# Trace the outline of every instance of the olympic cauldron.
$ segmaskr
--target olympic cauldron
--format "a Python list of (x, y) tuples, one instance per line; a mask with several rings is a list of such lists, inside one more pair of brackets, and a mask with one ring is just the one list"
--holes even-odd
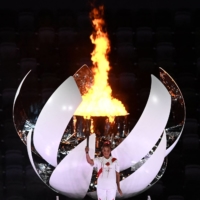
[[(109, 116), (99, 117), (95, 116), (87, 117), (73, 115), (83, 99), (81, 96), (90, 85), (93, 78), (91, 72), (85, 64), (75, 74), (64, 81), (50, 97), (44, 105), (41, 101), (33, 101), (27, 102), (23, 97), (22, 90), (24, 86), (29, 72), (20, 83), (16, 93), (13, 105), (13, 119), (16, 130), (23, 143), (27, 145), (28, 155), (31, 163), (36, 173), (43, 182), (54, 191), (72, 198), (80, 199), (87, 195), (96, 199), (97, 174), (95, 169), (87, 163), (84, 149), (89, 141), (90, 155), (93, 158), (101, 155), (101, 143), (105, 140), (110, 140), (112, 145), (112, 156), (116, 157), (119, 161), (121, 170), (120, 175), (121, 179), (120, 183), (123, 195), (117, 194), (117, 198), (127, 198), (138, 194), (148, 189), (160, 179), (164, 173), (167, 165), (167, 156), (177, 143), (181, 135), (185, 122), (185, 105), (183, 97), (179, 88), (175, 82), (166, 71), (160, 68), (160, 80), (151, 74), (151, 88), (148, 100), (140, 118), (134, 127), (130, 123), (127, 116), (117, 116), (111, 121), (109, 121)], [(35, 159), (36, 154), (40, 159)], [(86, 140), (86, 136), (90, 139)]]

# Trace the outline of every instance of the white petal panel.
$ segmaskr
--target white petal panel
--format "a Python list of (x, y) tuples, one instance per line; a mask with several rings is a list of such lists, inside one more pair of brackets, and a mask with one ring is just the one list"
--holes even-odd
[[(71, 198), (75, 198), (79, 199), (84, 198), (88, 190), (91, 179), (93, 168), (93, 166), (89, 165), (86, 160), (85, 149), (86, 144), (86, 140), (84, 140), (84, 141), (71, 151), (69, 153), (65, 158), (61, 161), (53, 172), (49, 181), (50, 185), (61, 193)], [(95, 134), (91, 134), (93, 135), (90, 135), (89, 144), (90, 149), (89, 153), (91, 158), (94, 158), (95, 148)]]
[(159, 68), (160, 74), (160, 78), (162, 82), (168, 90), (171, 96), (172, 100), (172, 104), (171, 113), (174, 119), (175, 119), (172, 125), (168, 127), (167, 128), (170, 134), (178, 134), (178, 136), (174, 142), (170, 145), (166, 151), (166, 156), (171, 152), (179, 140), (181, 136), (182, 132), (184, 128), (186, 117), (186, 109), (184, 99), (181, 91), (179, 87), (175, 81), (165, 70), (160, 67)]
[(31, 146), (32, 136), (32, 132), (29, 132), (27, 136), (27, 149), (30, 162), (34, 170), (38, 176), (42, 181), (44, 183), (45, 183), (45, 185), (49, 186), (48, 187), (56, 192), (59, 192), (57, 191), (53, 188), (50, 187), (50, 186), (44, 182), (37, 170), (34, 162), (33, 159)]
[(14, 114), (14, 109), (16, 100), (20, 92), (22, 86), (26, 78), (29, 74), (31, 71), (31, 69), (25, 76), (20, 83), (20, 85), (19, 85), (14, 98), (13, 107), (13, 112)]
[[(153, 154), (138, 170), (128, 177), (120, 182), (120, 187), (124, 194), (122, 197), (123, 198), (127, 198), (134, 195), (134, 193), (137, 193), (147, 187), (155, 177), (160, 169), (164, 160), (166, 147), (166, 137), (165, 132), (162, 137), (162, 139), (157, 148)], [(118, 193), (117, 197), (120, 197)]]
[(35, 164), (33, 160), (32, 154), (31, 145), (32, 132), (29, 132), (27, 136), (27, 149), (30, 162), (34, 170), (40, 179), (43, 181), (38, 173), (37, 168), (36, 170)]
[(45, 160), (53, 166), (57, 166), (57, 158), (58, 148), (63, 134), (66, 127), (78, 106), (81, 103), (82, 99), (81, 95), (73, 77), (69, 77), (68, 79), (63, 82), (51, 96), (46, 103), (43, 108), (40, 114), (36, 123), (33, 138), (34, 147), (44, 160)]
[(169, 115), (171, 106), (171, 97), (169, 93), (165, 87), (155, 76), (151, 75), (151, 81), (152, 79), (150, 94), (145, 108), (140, 118), (134, 128), (130, 133), (123, 141), (120, 145), (119, 145), (112, 151), (112, 155), (119, 160), (120, 164), (121, 171), (128, 168), (133, 164), (136, 163), (144, 157), (152, 148), (158, 140), (165, 127), (168, 120)]

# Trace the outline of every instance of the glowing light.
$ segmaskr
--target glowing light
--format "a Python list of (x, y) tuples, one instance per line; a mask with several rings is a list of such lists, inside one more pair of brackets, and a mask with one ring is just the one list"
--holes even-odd
[(72, 110), (73, 108), (74, 107), (70, 106), (69, 105), (68, 110)]
[(157, 103), (158, 102), (158, 98), (155, 96), (154, 95), (152, 99), (153, 101), (153, 102)]
[(68, 107), (64, 106), (62, 108), (63, 110), (67, 110), (65, 109)]
[(104, 10), (102, 5), (99, 9), (93, 9), (90, 15), (94, 29), (94, 33), (90, 36), (91, 42), (96, 46), (91, 54), (91, 58), (93, 65), (92, 69), (94, 76), (94, 82), (91, 88), (89, 88), (88, 92), (82, 96), (83, 100), (81, 104), (76, 111), (74, 115), (80, 115), (85, 117), (96, 116), (108, 116), (110, 121), (114, 121), (114, 116), (127, 115), (127, 112), (123, 104), (117, 99), (112, 96), (112, 90), (108, 83), (108, 73), (111, 68), (108, 59), (108, 54), (110, 50), (110, 44), (107, 32), (105, 32), (104, 27), (105, 23), (102, 17)]

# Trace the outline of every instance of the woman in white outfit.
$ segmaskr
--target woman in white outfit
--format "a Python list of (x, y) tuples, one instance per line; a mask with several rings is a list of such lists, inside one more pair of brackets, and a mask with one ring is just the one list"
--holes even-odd
[(120, 188), (120, 173), (119, 175), (120, 169), (119, 164), (116, 158), (112, 157), (111, 154), (111, 145), (109, 141), (105, 141), (103, 145), (102, 150), (103, 156), (94, 158), (94, 160), (91, 159), (88, 153), (90, 148), (86, 147), (85, 149), (86, 153), (86, 158), (88, 163), (97, 168), (97, 178), (98, 176), (97, 183), (97, 192), (98, 200), (115, 200), (116, 194), (116, 190), (118, 190), (119, 194), (122, 195), (122, 192)]

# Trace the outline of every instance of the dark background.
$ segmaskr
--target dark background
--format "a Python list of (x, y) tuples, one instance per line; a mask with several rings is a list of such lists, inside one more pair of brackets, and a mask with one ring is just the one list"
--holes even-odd
[[(187, 114), (186, 125), (181, 138), (178, 144), (168, 157), (168, 167), (162, 179), (150, 189), (144, 193), (131, 199), (146, 199), (148, 194), (154, 199), (177, 199), (200, 200), (200, 163), (199, 134), (200, 106), (199, 102), (200, 44), (200, 1), (150, 1), (146, 0), (134, 1), (109, 0), (95, 3), (99, 6), (102, 2), (105, 6), (105, 19), (111, 44), (111, 50), (109, 57), (112, 68), (109, 80), (113, 90), (113, 95), (122, 100), (130, 114), (129, 119), (131, 123), (136, 123), (142, 112), (148, 97), (150, 86), (150, 74), (158, 75), (158, 67), (164, 68), (176, 81), (180, 87), (186, 102)], [(91, 23), (88, 17), (90, 9), (90, 2), (81, 0), (65, 1), (13, 1), (0, 1), (0, 141), (0, 199), (13, 200), (55, 199), (56, 194), (49, 189), (37, 178), (30, 165), (25, 147), (17, 136), (12, 120), (12, 103), (17, 88), (21, 80), (29, 69), (34, 70), (27, 84), (26, 97), (29, 102), (36, 96), (45, 101), (60, 84), (84, 64), (91, 66), (90, 55), (93, 47), (89, 39), (92, 29)], [(60, 195), (60, 199), (68, 199), (65, 197)]]

